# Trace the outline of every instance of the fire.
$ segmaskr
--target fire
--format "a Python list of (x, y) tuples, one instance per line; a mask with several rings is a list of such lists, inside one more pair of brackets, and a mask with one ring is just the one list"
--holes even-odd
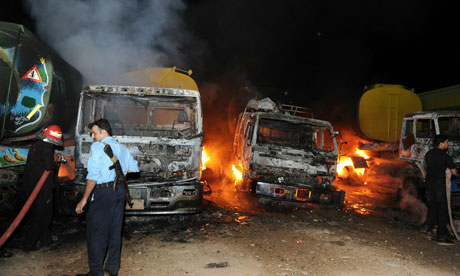
[[(360, 176), (364, 175), (365, 171), (365, 168), (354, 168), (354, 166), (351, 157), (341, 156), (341, 157), (337, 165), (337, 175), (341, 177), (348, 177), (345, 175), (346, 173), (345, 167), (349, 166), (349, 167), (353, 168), (354, 172), (358, 175)], [(355, 155), (362, 157), (366, 160), (370, 158), (364, 151), (357, 148), (355, 150)]]
[(357, 148), (355, 152), (355, 154), (364, 158), (364, 159), (368, 159), (370, 158), (364, 151)]
[(242, 172), (237, 169), (233, 163), (232, 166), (233, 176), (235, 180), (235, 185), (240, 181), (243, 179)]
[(351, 159), (351, 158), (343, 156), (342, 155), (337, 165), (337, 173), (339, 176), (343, 176), (345, 172), (345, 170), (344, 172), (346, 166), (350, 166), (353, 167), (353, 163)]
[(210, 159), (210, 158), (207, 154), (205, 150), (205, 148), (204, 146), (202, 150), (201, 163), (202, 163), (201, 168), (202, 171), (206, 169), (206, 164)]

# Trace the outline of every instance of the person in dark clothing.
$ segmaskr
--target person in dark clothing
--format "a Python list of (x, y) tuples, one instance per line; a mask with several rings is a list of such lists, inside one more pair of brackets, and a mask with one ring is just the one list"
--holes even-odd
[(29, 211), (30, 216), (29, 220), (30, 228), (26, 236), (24, 249), (28, 251), (37, 249), (37, 242), (39, 241), (42, 248), (50, 245), (52, 241), (50, 226), (52, 220), (53, 208), (54, 171), (57, 167), (54, 152), (56, 146), (62, 145), (62, 133), (60, 127), (56, 125), (50, 125), (39, 134), (37, 135), (40, 140), (36, 141), (29, 150), (26, 163), (23, 181), (24, 188), (27, 198), (32, 193), (42, 175), (46, 170), (50, 170), (51, 172), (42, 187)]
[(425, 224), (424, 232), (431, 233), (435, 225), (437, 225), (437, 232), (435, 240), (438, 244), (447, 245), (453, 244), (452, 238), (450, 236), (447, 229), (447, 224), (449, 223), (447, 197), (446, 190), (446, 169), (450, 169), (455, 176), (457, 174), (457, 170), (451, 157), (446, 153), (449, 143), (448, 136), (442, 135), (437, 135), (434, 139), (433, 144), (435, 148), (427, 152), (425, 156), (425, 160), (427, 169), (426, 182), (426, 195), (428, 206), (428, 215)]

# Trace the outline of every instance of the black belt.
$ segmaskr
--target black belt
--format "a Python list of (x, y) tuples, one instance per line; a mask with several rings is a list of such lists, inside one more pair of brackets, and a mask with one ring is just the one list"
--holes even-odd
[(95, 187), (96, 189), (109, 188), (109, 187), (112, 188), (113, 186), (113, 181), (104, 183), (98, 184), (97, 183)]

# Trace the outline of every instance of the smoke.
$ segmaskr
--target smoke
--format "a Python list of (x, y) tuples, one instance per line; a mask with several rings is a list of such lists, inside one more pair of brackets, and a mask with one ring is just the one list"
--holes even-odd
[(427, 206), (408, 191), (407, 190), (403, 190), (401, 195), (401, 199), (399, 203), (401, 210), (409, 212), (413, 217), (413, 220), (418, 223), (421, 224), (425, 222), (427, 215)]
[(85, 84), (99, 84), (116, 83), (122, 73), (145, 67), (181, 65), (178, 61), (184, 60), (181, 48), (188, 35), (183, 30), (184, 25), (181, 16), (186, 7), (182, 0), (118, 0), (114, 1), (98, 0), (46, 0), (42, 1), (26, 0), (31, 14), (36, 19), (36, 27), (38, 35), (52, 47), (57, 50), (65, 60), (75, 67), (83, 74)]

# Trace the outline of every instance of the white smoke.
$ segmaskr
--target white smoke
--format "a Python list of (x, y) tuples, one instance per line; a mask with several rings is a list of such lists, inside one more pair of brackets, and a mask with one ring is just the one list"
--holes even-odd
[(26, 0), (31, 14), (36, 21), (36, 27), (39, 37), (52, 47), (68, 62), (83, 74), (85, 84), (104, 84), (115, 83), (122, 73), (145, 67), (178, 65), (177, 62), (183, 59), (180, 48), (184, 38), (183, 23), (180, 16), (187, 6), (181, 0), (42, 0)]

